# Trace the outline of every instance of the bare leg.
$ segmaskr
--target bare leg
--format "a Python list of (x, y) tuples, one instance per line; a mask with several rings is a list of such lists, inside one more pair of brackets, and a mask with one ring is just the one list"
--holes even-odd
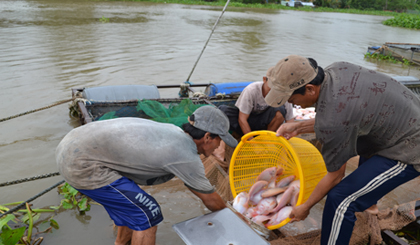
[(281, 113), (280, 111), (277, 111), (275, 116), (267, 127), (267, 130), (276, 132), (277, 130), (280, 126), (285, 120), (285, 119)]
[(157, 226), (155, 226), (143, 231), (133, 231), (132, 239), (131, 241), (131, 245), (155, 245), (156, 239)]
[(129, 228), (125, 226), (118, 226), (118, 232), (117, 237), (115, 243), (115, 245), (124, 245), (132, 239), (133, 232), (134, 231)]

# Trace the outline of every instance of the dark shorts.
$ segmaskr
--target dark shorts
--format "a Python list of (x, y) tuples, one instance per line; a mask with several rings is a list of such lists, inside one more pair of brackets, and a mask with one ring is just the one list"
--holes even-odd
[[(270, 107), (262, 113), (257, 114), (251, 113), (248, 119), (248, 122), (250, 126), (252, 131), (261, 130), (267, 130), (268, 126), (276, 115), (277, 111), (280, 111), (284, 118), (286, 117), (286, 110), (284, 106), (276, 108)], [(236, 107), (228, 106), (224, 105), (220, 105), (218, 108), (226, 114), (229, 119), (230, 125), (230, 131), (235, 132), (243, 136), (242, 130), (240, 127), (238, 120), (239, 113), (239, 109)]]
[(155, 199), (144, 191), (133, 181), (125, 177), (123, 177), (106, 186), (93, 190), (78, 189), (78, 191), (99, 203), (105, 208), (111, 218), (117, 226), (126, 226), (133, 230), (139, 231), (148, 229), (159, 224), (163, 219), (160, 206)]
[(344, 178), (335, 186), (329, 191), (324, 206), (321, 234), (321, 245), (331, 244), (340, 245), (348, 245), (350, 240), (356, 219), (355, 212), (362, 212), (376, 203), (385, 195), (397, 187), (419, 176), (420, 173), (416, 171), (412, 165), (408, 165), (395, 160), (376, 155), (368, 159), (361, 157), (358, 168)]

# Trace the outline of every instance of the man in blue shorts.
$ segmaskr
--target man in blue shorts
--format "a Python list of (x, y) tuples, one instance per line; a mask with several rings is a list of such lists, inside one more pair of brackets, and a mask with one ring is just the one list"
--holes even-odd
[(206, 207), (212, 211), (220, 210), (226, 207), (224, 202), (205, 176), (204, 167), (198, 154), (210, 155), (219, 145), (222, 140), (231, 147), (235, 147), (237, 142), (229, 133), (229, 121), (225, 114), (213, 106), (204, 106), (197, 109), (189, 118), (189, 123), (183, 124), (183, 130), (174, 125), (155, 122), (150, 120), (137, 118), (122, 118), (93, 122), (74, 129), (65, 136), (56, 149), (56, 159), (59, 172), (68, 183), (82, 193), (103, 205), (111, 218), (118, 227), (118, 232), (115, 245), (124, 245), (131, 240), (131, 244), (155, 244), (157, 226), (163, 219), (160, 207), (154, 198), (141, 189), (138, 185), (155, 185), (166, 182), (176, 176), (181, 179), (189, 190), (202, 200)]
[[(346, 62), (335, 62), (323, 70), (314, 60), (295, 55), (291, 55), (278, 62), (274, 68), (273, 76), (269, 78), (270, 93), (264, 99), (272, 106), (283, 104), (287, 101), (301, 106), (304, 108), (315, 105), (317, 118), (304, 121), (282, 124), (276, 134), (288, 138), (304, 133), (316, 132), (316, 137), (322, 144), (322, 153), (328, 172), (318, 184), (306, 202), (294, 208), (290, 216), (295, 221), (303, 220), (307, 217), (311, 208), (327, 195), (322, 220), (321, 245), (349, 244), (356, 218), (354, 212), (361, 212), (375, 205), (379, 199), (398, 186), (419, 176), (420, 166), (420, 99), (406, 87), (390, 76)], [(346, 163), (350, 158), (360, 155), (359, 167), (345, 178)]]

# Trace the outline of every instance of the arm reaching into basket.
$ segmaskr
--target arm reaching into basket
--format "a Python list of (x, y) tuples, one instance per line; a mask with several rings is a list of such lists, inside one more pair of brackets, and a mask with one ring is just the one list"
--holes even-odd
[(280, 126), (276, 133), (277, 136), (282, 136), (286, 138), (287, 139), (289, 139), (303, 133), (313, 133), (314, 131), (315, 119), (311, 119), (307, 120), (301, 121), (296, 121), (288, 123), (285, 123)]

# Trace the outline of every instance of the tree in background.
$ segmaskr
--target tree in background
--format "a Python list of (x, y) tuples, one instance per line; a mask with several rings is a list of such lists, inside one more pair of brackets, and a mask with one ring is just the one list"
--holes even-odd
[(417, 2), (417, 0), (314, 0), (314, 4), (319, 7), (340, 8), (349, 8), (363, 10), (388, 10), (392, 11), (405, 12), (408, 10), (420, 10), (420, 6)]

